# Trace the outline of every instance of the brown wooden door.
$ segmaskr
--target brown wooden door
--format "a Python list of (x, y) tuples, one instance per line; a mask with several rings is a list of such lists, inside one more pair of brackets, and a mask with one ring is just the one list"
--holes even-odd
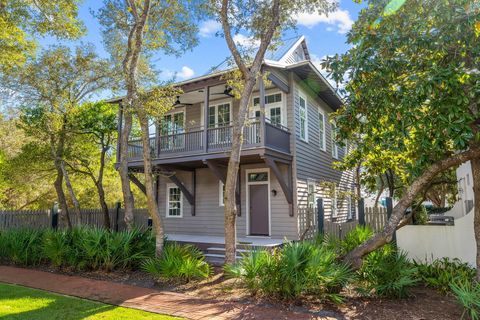
[(255, 185), (249, 185), (249, 219), (250, 235), (269, 236), (269, 224), (268, 201), (268, 184), (257, 184)]

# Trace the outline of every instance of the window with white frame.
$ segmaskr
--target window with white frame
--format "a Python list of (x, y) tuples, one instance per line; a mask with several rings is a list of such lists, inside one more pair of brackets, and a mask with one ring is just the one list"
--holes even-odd
[(332, 123), (331, 126), (331, 135), (332, 153), (332, 157), (336, 159), (338, 159), (338, 153), (339, 147), (337, 141), (337, 130), (338, 130), (335, 124)]
[(225, 187), (224, 183), (221, 181), (219, 181), (219, 206), (224, 206)]
[[(266, 119), (269, 123), (277, 125), (286, 125), (286, 119), (284, 119), (284, 108), (282, 96), (282, 93), (274, 93), (265, 95), (265, 107)], [(258, 118), (260, 115), (259, 105), (260, 105), (260, 97), (254, 97), (253, 100), (254, 112), (254, 116)]]
[(331, 200), (331, 205), (332, 217), (336, 217), (338, 212), (338, 204), (337, 193), (337, 189), (338, 188), (334, 187), (333, 194), (333, 196)]
[(352, 206), (352, 197), (350, 194), (347, 199), (347, 207), (348, 205), (347, 212), (347, 219), (349, 220), (353, 219), (353, 215), (354, 209)]
[(320, 149), (324, 151), (326, 150), (325, 127), (325, 115), (320, 111), (318, 112), (319, 122), (318, 121), (319, 129), (319, 145)]
[(308, 206), (309, 208), (313, 208), (315, 207), (316, 195), (316, 184), (314, 180), (308, 180), (307, 183), (307, 191), (308, 193), (307, 198)]
[(169, 217), (182, 217), (183, 215), (183, 202), (182, 204), (183, 196), (180, 189), (180, 188), (173, 184), (168, 184), (167, 187), (167, 201), (166, 216)]
[(307, 106), (307, 102), (305, 97), (301, 95), (300, 94), (299, 101), (299, 108), (300, 128), (300, 138), (305, 141), (308, 141), (308, 123)]

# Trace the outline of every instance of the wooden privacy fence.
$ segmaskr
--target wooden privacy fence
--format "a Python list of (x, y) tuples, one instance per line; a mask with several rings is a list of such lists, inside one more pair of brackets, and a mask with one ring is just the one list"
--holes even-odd
[[(51, 210), (12, 210), (4, 211), (0, 210), (0, 230), (4, 230), (17, 228), (40, 229), (52, 228), (54, 229), (58, 228), (62, 229), (67, 227), (59, 220), (59, 211), (55, 205)], [(80, 219), (77, 218), (73, 209), (69, 209), (70, 217), (73, 226), (87, 226), (100, 228), (104, 228), (104, 212), (100, 209), (80, 209)], [(111, 229), (117, 231), (121, 231), (126, 230), (126, 226), (124, 222), (124, 210), (118, 204), (109, 209), (109, 214)], [(134, 209), (134, 225), (141, 229), (146, 229), (151, 225), (147, 209)]]
[(363, 199), (359, 199), (357, 207), (357, 215), (356, 219), (340, 221), (341, 217), (336, 217), (336, 221), (330, 216), (325, 216), (325, 209), (323, 199), (318, 199), (316, 208), (299, 208), (298, 213), (301, 239), (312, 239), (319, 233), (340, 239), (343, 239), (348, 232), (352, 230), (358, 225), (366, 225), (372, 228), (374, 232), (378, 232), (382, 230), (387, 222), (392, 210), (392, 202), (391, 198), (387, 198), (387, 207), (365, 207)]
[(0, 230), (4, 230), (14, 228), (24, 228), (41, 229), (50, 227), (51, 223), (51, 210), (32, 210), (12, 211), (8, 210), (6, 211), (0, 210)]

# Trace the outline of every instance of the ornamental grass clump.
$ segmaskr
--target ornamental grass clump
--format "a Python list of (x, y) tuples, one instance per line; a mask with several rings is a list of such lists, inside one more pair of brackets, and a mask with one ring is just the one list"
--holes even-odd
[(462, 315), (462, 319), (466, 318), (473, 320), (480, 320), (480, 285), (478, 282), (474, 281), (459, 280), (459, 281), (452, 283), (450, 287), (456, 298), (459, 303), (460, 303), (464, 310)]
[(163, 279), (188, 282), (194, 279), (207, 279), (211, 274), (212, 270), (208, 263), (205, 261), (205, 257), (200, 250), (192, 245), (182, 245), (175, 242), (166, 242), (161, 258), (149, 258), (143, 262), (141, 268), (148, 273), (159, 279)]
[(137, 269), (143, 260), (154, 256), (155, 248), (154, 239), (150, 231), (141, 231), (137, 229), (131, 231), (113, 232), (105, 229), (95, 228), (79, 227), (68, 230), (43, 230), (13, 229), (0, 232), (0, 257), (3, 261), (21, 265), (36, 265), (40, 263), (46, 263), (56, 268), (69, 268), (81, 270), (101, 270), (105, 271)]
[(11, 230), (0, 231), (0, 259), (6, 262), (25, 266), (28, 265), (36, 265), (42, 262), (43, 259), (41, 247), (43, 231), (39, 230), (19, 229), (11, 229)]
[(346, 265), (338, 261), (336, 253), (326, 246), (307, 241), (287, 243), (284, 247), (272, 251), (260, 250), (255, 250), (244, 255), (240, 262), (234, 265), (226, 265), (225, 270), (227, 275), (240, 279), (251, 293), (279, 299), (292, 300), (305, 296), (312, 296), (337, 302), (341, 302), (340, 290), (353, 279), (353, 274)]

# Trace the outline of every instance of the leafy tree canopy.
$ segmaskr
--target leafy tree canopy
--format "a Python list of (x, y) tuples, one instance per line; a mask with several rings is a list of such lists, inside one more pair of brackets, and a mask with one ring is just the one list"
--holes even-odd
[(27, 58), (33, 56), (36, 48), (36, 43), (33, 37), (35, 35), (50, 35), (65, 39), (77, 38), (85, 32), (83, 25), (77, 18), (79, 0), (57, 0), (53, 1), (45, 0), (0, 0), (0, 70), (19, 66), (26, 62)]
[(353, 46), (347, 53), (329, 58), (324, 65), (330, 69), (332, 77), (338, 82), (348, 79), (344, 90), (345, 106), (337, 112), (335, 119), (340, 129), (339, 138), (353, 141), (358, 147), (345, 160), (343, 167), (352, 167), (361, 161), (367, 175), (376, 176), (391, 168), (405, 180), (410, 180), (419, 175), (432, 163), (479, 142), (478, 128), (480, 93), (480, 3), (468, 0), (410, 0), (396, 1), (376, 0), (369, 2), (369, 6), (361, 12), (348, 37), (348, 43)]

